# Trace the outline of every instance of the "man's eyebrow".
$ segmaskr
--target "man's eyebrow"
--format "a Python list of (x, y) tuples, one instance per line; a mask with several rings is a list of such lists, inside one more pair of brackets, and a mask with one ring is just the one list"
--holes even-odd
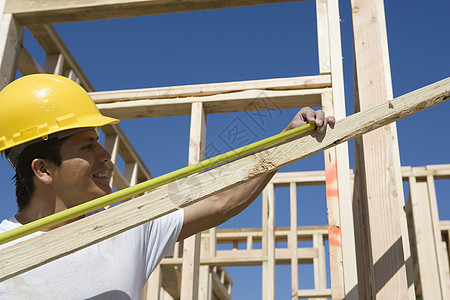
[(95, 137), (88, 137), (84, 138), (79, 142), (80, 144), (88, 142), (90, 143), (95, 142), (99, 140), (99, 139), (98, 135), (97, 137), (93, 138)]

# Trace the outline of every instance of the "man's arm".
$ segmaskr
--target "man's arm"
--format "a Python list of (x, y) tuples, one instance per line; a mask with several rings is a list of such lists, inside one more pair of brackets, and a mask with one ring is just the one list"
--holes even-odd
[[(241, 212), (255, 200), (277, 171), (274, 171), (257, 178), (248, 181), (235, 187), (212, 196), (198, 202), (185, 208), (184, 213), (184, 223), (178, 239), (180, 241), (194, 234), (219, 225)], [(289, 130), (303, 125), (309, 123), (316, 123), (318, 132), (323, 132), (328, 124), (334, 124), (335, 121), (333, 117), (326, 117), (322, 110), (315, 111), (308, 107), (304, 107), (298, 112), (293, 119), (283, 131)]]

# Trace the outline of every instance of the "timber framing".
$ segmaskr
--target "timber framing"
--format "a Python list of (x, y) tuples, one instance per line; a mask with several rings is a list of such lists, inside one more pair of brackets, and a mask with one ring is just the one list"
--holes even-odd
[(201, 0), (195, 1), (183, 0), (179, 1), (173, 0), (98, 0), (94, 1), (74, 0), (61, 1), (59, 0), (48, 0), (44, 1), (34, 0), (8, 0), (5, 7), (5, 13), (12, 13), (22, 25), (58, 23), (67, 22), (75, 22), (105, 19), (106, 15), (108, 19), (160, 14), (176, 13), (214, 9), (259, 5), (295, 1), (293, 0), (231, 0), (227, 1), (215, 0)]
[[(448, 99), (449, 79), (392, 100), (392, 93), (383, 3), (379, 0), (351, 0), (355, 59), (355, 100), (358, 112), (378, 103), (378, 108), (346, 118), (338, 0), (316, 0), (317, 32), (319, 75), (116, 91), (97, 92), (52, 25), (56, 23), (87, 21), (269, 4), (294, 1), (290, 0), (91, 0), (0, 0), (1, 21), (0, 46), (0, 85), (4, 86), (14, 78), (17, 69), (23, 74), (48, 73), (66, 76), (83, 86), (90, 94), (103, 114), (122, 119), (191, 115), (191, 130), (189, 164), (201, 160), (205, 152), (206, 114), (248, 111), (282, 110), (304, 106), (321, 107), (329, 115), (334, 115), (338, 122), (324, 134), (313, 134), (269, 148), (194, 177), (200, 181), (201, 195), (193, 200), (182, 180), (174, 183), (182, 187), (178, 194), (170, 193), (168, 187), (162, 187), (136, 199), (2, 251), (0, 257), (0, 281), (83, 248), (186, 205), (324, 149), (325, 171), (294, 172), (277, 174), (263, 192), (262, 228), (230, 230), (212, 229), (176, 245), (174, 257), (163, 261), (152, 274), (142, 294), (142, 299), (161, 299), (163, 289), (175, 299), (230, 299), (232, 282), (224, 266), (262, 265), (262, 300), (275, 299), (275, 265), (291, 264), (291, 295), (293, 300), (300, 298), (326, 299), (405, 298), (414, 299), (414, 287), (417, 296), (427, 299), (447, 299), (450, 292), (449, 263), (450, 221), (439, 221), (434, 180), (450, 178), (450, 165), (430, 165), (422, 167), (400, 167), (395, 125), (393, 121), (429, 106)], [(118, 190), (149, 179), (151, 174), (119, 127), (114, 125), (101, 128), (105, 135), (104, 146), (111, 154), (109, 165), (111, 173), (110, 184)], [(306, 185), (326, 185), (328, 226), (309, 228), (297, 227), (297, 187)], [(289, 187), (291, 226), (287, 228), (276, 228), (275, 223), (275, 198), (280, 187)], [(46, 53), (45, 66), (40, 66), (23, 44), (23, 34), (26, 26)], [(298, 263), (313, 264), (314, 289), (298, 289)], [(363, 134), (355, 143), (357, 151), (355, 172), (349, 169), (349, 152), (345, 141)], [(403, 208), (402, 180), (410, 186), (407, 210), (408, 229)], [(324, 241), (329, 245), (329, 270), (331, 289), (327, 287)], [(364, 133), (389, 123), (382, 133)], [(294, 247), (299, 241), (311, 241), (312, 247)], [(389, 246), (402, 237), (403, 249)], [(387, 146), (381, 151), (370, 151), (380, 144)], [(279, 248), (277, 242), (287, 243), (287, 248)], [(383, 229), (370, 232), (371, 225)], [(225, 245), (232, 250), (223, 250), (217, 245)], [(418, 104), (424, 99), (429, 99), (430, 103)], [(355, 238), (362, 242), (355, 248)], [(50, 242), (54, 249), (47, 251)]]
[[(0, 260), (0, 280), (4, 280), (79, 250), (137, 226), (146, 222), (187, 206), (206, 197), (231, 187), (255, 177), (280, 168), (288, 164), (324, 150), (337, 144), (344, 142), (385, 125), (450, 99), (450, 77), (428, 86), (348, 117), (338, 121), (334, 126), (323, 133), (312, 133), (242, 158), (203, 173), (191, 176), (200, 182), (198, 187), (199, 193), (196, 198), (191, 198), (191, 187), (185, 184), (185, 179), (174, 182), (178, 188), (178, 193), (168, 193), (170, 186), (164, 186), (156, 189), (142, 196), (107, 210), (51, 231), (46, 234), (12, 246), (2, 250)], [(53, 244), (51, 251), (46, 246)]]
[(202, 103), (206, 114), (244, 111), (273, 110), (296, 108), (302, 106), (321, 107), (321, 94), (331, 93), (331, 75), (310, 76), (246, 81), (222, 83), (179, 86), (102, 92), (89, 93), (101, 112), (109, 116), (122, 119), (190, 115), (192, 104), (197, 102)]

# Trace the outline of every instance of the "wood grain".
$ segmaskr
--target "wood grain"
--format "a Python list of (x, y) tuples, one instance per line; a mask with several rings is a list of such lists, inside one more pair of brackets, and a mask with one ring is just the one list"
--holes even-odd
[[(64, 256), (125, 231), (151, 220), (187, 206), (208, 196), (234, 186), (247, 180), (274, 170), (324, 150), (328, 148), (432, 106), (446, 101), (450, 96), (450, 77), (431, 85), (399, 97), (392, 101), (390, 105), (384, 103), (336, 122), (334, 126), (323, 133), (313, 133), (258, 152), (205, 172), (191, 176), (190, 179), (197, 181), (195, 198), (191, 196), (191, 186), (186, 184), (186, 180), (182, 179), (156, 189), (142, 196), (107, 210), (48, 232), (43, 235), (4, 249), (0, 251), (0, 280), (4, 280)], [(173, 187), (177, 187), (177, 192), (173, 192)]]

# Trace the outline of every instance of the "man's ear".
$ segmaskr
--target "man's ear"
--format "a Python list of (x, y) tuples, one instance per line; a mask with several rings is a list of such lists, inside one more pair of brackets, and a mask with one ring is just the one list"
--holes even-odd
[(46, 184), (51, 184), (53, 179), (52, 177), (54, 168), (53, 163), (48, 160), (40, 158), (37, 158), (32, 161), (31, 166), (33, 172), (37, 179)]

